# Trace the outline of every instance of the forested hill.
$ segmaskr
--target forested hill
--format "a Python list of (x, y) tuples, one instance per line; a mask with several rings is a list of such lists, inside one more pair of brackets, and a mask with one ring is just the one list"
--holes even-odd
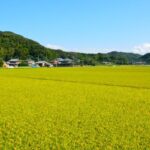
[(57, 57), (57, 53), (54, 50), (48, 49), (36, 42), (32, 40), (26, 38), (20, 35), (10, 32), (0, 32), (0, 57), (1, 57), (5, 60), (7, 60), (11, 58), (16, 58), (25, 59), (29, 58), (34, 59), (45, 59), (46, 55), (47, 57), (48, 58), (53, 58)]
[[(111, 62), (117, 64), (128, 64), (133, 63), (137, 61), (144, 61), (144, 56), (141, 57), (141, 55), (130, 53), (116, 52), (112, 52), (105, 54), (100, 53), (96, 54), (74, 53), (76, 52), (65, 52), (61, 50), (56, 50), (47, 48), (43, 46), (37, 42), (34, 41), (26, 38), (20, 35), (16, 34), (12, 32), (2, 32), (1, 30), (0, 35), (0, 59), (7, 60), (11, 59), (12, 58), (18, 58), (23, 60), (27, 59), (40, 60), (45, 60), (49, 61), (56, 58), (60, 57), (65, 58), (70, 58), (75, 60), (76, 61), (80, 60), (80, 63), (84, 64), (91, 65), (99, 64), (103, 62)], [(148, 59), (147, 56), (146, 59)]]

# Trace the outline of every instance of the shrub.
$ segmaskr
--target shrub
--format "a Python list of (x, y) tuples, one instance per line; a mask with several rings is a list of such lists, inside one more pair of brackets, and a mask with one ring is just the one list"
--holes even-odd
[(28, 62), (27, 61), (23, 61), (18, 65), (21, 66), (28, 66)]

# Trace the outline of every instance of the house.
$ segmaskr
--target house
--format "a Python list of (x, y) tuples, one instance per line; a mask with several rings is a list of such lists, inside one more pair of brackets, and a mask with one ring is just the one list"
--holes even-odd
[(6, 64), (10, 66), (11, 67), (19, 67), (17, 66), (21, 63), (19, 59), (12, 59), (10, 60), (6, 63)]
[(74, 63), (72, 59), (66, 58), (62, 59), (64, 58), (58, 58), (50, 62), (55, 66), (73, 66)]
[(62, 64), (67, 65), (73, 65), (73, 60), (68, 58), (65, 58), (63, 62), (62, 63)]
[(63, 60), (62, 58), (58, 58), (50, 62), (54, 65), (55, 66), (56, 66), (60, 65)]
[(52, 64), (45, 61), (39, 61), (35, 63), (37, 64), (36, 65), (40, 66), (41, 67), (53, 67), (53, 65)]

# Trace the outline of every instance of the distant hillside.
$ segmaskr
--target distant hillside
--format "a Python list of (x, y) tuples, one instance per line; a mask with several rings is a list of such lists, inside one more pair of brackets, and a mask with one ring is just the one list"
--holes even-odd
[(107, 54), (111, 57), (109, 58), (112, 58), (113, 61), (113, 57), (115, 62), (116, 58), (120, 58), (122, 60), (126, 62), (127, 60), (128, 63), (132, 63), (138, 61), (138, 60), (141, 56), (142, 55), (131, 53), (118, 52), (114, 51)]
[[(12, 32), (0, 32), (0, 58), (6, 61), (12, 58), (18, 58), (23, 60), (27, 59), (40, 60), (45, 60), (49, 61), (56, 58), (60, 57), (65, 58), (69, 58), (74, 59), (75, 62), (79, 62), (80, 59), (80, 64), (87, 65), (93, 65), (100, 64), (104, 62), (111, 62), (115, 64), (129, 64), (133, 63), (137, 61), (141, 58), (141, 55), (130, 53), (116, 52), (112, 52), (105, 54), (101, 53), (95, 54), (90, 54), (71, 52), (65, 52), (61, 50), (56, 50), (47, 48), (34, 41), (30, 39), (28, 39), (20, 35), (16, 34)], [(144, 55), (141, 59), (145, 59)]]
[(150, 53), (148, 53), (139, 58), (141, 59), (141, 60), (146, 62), (146, 63), (150, 64)]

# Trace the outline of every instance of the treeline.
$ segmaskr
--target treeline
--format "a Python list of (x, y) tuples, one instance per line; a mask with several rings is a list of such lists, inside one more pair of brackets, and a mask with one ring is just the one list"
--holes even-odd
[(30, 59), (37, 61), (38, 60), (43, 60), (50, 61), (54, 59), (59, 57), (64, 58), (70, 58), (74, 60), (77, 64), (84, 65), (95, 65), (100, 64), (106, 62), (110, 62), (116, 64), (132, 64), (136, 62), (136, 61), (143, 60), (140, 55), (131, 53), (115, 52), (113, 52), (105, 54), (100, 53), (96, 54), (74, 53), (76, 52), (65, 52), (61, 50), (56, 50), (47, 48), (32, 40), (26, 38), (20, 35), (10, 32), (0, 32), (0, 59), (6, 61), (12, 58), (18, 58), (23, 60)]

